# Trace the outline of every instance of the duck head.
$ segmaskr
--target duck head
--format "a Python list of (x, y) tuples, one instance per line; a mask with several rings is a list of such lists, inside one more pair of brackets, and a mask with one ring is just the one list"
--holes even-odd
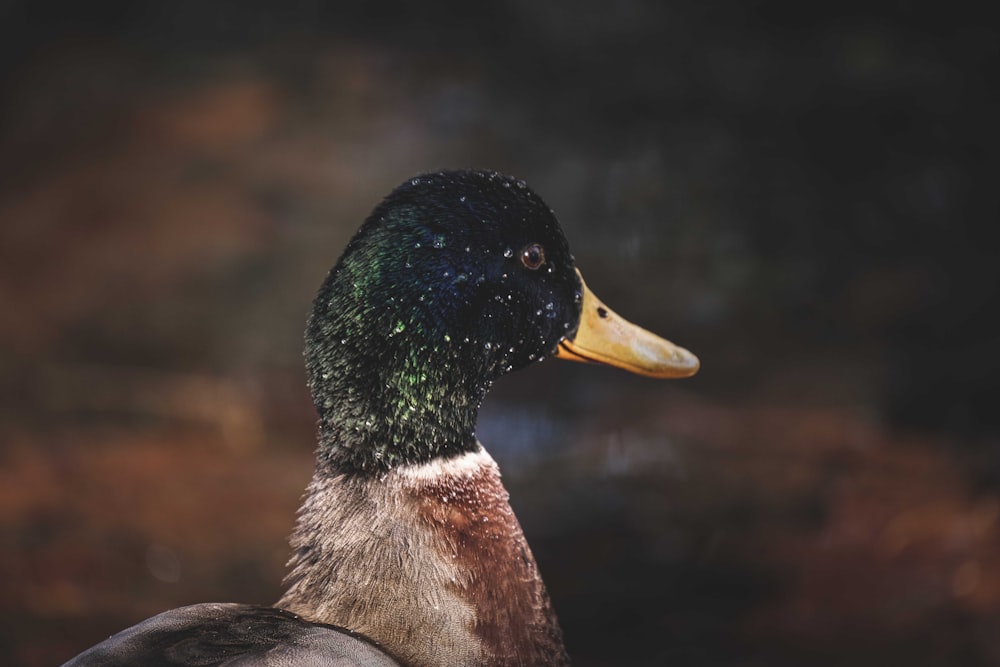
[(320, 460), (343, 472), (382, 471), (404, 463), (419, 463), (476, 449), (475, 420), (483, 397), (497, 377), (549, 356), (615, 365), (637, 373), (659, 377), (683, 377), (696, 373), (699, 361), (691, 353), (620, 318), (586, 288), (553, 211), (522, 181), (490, 171), (453, 171), (418, 176), (402, 184), (374, 209), (330, 272), (318, 293), (306, 332), (306, 360), (314, 402), (320, 417)]

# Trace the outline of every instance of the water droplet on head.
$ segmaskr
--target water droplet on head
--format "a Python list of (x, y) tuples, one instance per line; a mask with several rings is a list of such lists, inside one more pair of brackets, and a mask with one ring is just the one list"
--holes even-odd
[(445, 239), (443, 235), (439, 235), (434, 238), (433, 244), (434, 249), (442, 249), (445, 245)]
[(490, 350), (492, 349), (492, 345), (491, 342), (486, 342), (484, 345), (484, 349), (486, 350)]
[(421, 243), (420, 242), (416, 242), (413, 247), (418, 249), (421, 247)]
[(509, 258), (513, 257), (513, 250), (509, 247), (505, 249), (504, 253), (503, 253), (505, 258)]
[(553, 302), (548, 302), (545, 307), (546, 310), (553, 310), (554, 306)]
[(463, 202), (467, 201), (466, 200), (466, 195), (465, 197), (464, 195), (460, 197), (460, 201)]
[(413, 186), (419, 185), (420, 181), (420, 179), (418, 178), (414, 178), (412, 179), (411, 180), (411, 185), (415, 185)]

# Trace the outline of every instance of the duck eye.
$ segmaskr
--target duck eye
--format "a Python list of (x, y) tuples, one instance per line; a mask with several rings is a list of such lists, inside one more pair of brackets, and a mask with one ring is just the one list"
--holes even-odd
[(521, 253), (521, 262), (527, 269), (536, 270), (545, 262), (544, 248), (538, 243), (532, 243), (525, 247)]

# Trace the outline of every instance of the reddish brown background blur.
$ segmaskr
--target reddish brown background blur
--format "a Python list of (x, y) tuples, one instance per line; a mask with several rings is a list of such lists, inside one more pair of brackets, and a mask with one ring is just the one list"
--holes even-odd
[(609, 370), (549, 362), (502, 380), (484, 407), (478, 434), (499, 460), (579, 665), (1000, 665), (1000, 483), (996, 227), (998, 30), (984, 18), (908, 3), (838, 3), (831, 12), (784, 2), (460, 2), (285, 3), (280, 11), (260, 2), (14, 2), (0, 11), (0, 663), (54, 665), (118, 629), (167, 608), (200, 601), (272, 602), (278, 596), (295, 508), (312, 469), (313, 418), (301, 368), (301, 331), (313, 292), (357, 225), (385, 192), (414, 173), (445, 167), (491, 166), (526, 178), (557, 211), (591, 287), (620, 313), (697, 351), (704, 371), (691, 381), (659, 383)]

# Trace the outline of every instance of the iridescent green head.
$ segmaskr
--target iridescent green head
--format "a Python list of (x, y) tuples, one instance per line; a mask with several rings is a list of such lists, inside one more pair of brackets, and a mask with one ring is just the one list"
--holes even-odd
[(479, 404), (496, 377), (553, 353), (563, 338), (574, 334), (581, 317), (582, 287), (568, 245), (552, 211), (524, 182), (494, 172), (462, 171), (422, 175), (402, 184), (378, 205), (351, 241), (319, 291), (307, 329), (306, 357), (314, 401), (320, 416), (321, 456), (342, 471), (382, 470), (402, 463), (416, 463), (475, 449), (474, 427)]

